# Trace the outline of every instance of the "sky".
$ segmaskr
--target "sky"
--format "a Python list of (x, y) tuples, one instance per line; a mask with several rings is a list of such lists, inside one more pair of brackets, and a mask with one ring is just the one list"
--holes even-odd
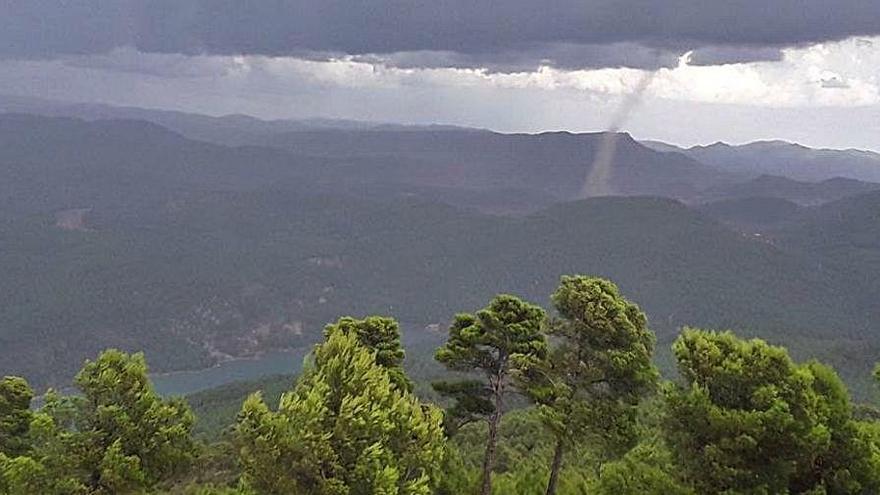
[(0, 3), (0, 94), (180, 110), (217, 115), (240, 113), (266, 118), (326, 117), (404, 123), (442, 123), (484, 127), (507, 132), (626, 130), (641, 139), (656, 139), (683, 145), (782, 139), (819, 147), (880, 149), (880, 2), (864, 0), (417, 0), (5, 0)]

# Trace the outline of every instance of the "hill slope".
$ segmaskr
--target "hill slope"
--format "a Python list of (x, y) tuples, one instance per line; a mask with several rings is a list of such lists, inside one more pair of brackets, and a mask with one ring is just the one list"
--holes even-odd
[[(99, 122), (8, 115), (0, 119), (0, 197), (0, 373), (23, 373), (40, 386), (64, 379), (87, 357), (107, 346), (146, 350), (157, 371), (205, 366), (230, 356), (252, 355), (264, 349), (305, 345), (317, 338), (324, 323), (344, 314), (388, 313), (417, 327), (437, 324), (441, 329), (455, 312), (476, 309), (497, 292), (514, 292), (544, 305), (562, 273), (585, 273), (611, 277), (646, 310), (664, 346), (682, 324), (727, 327), (789, 343), (799, 338), (808, 354), (833, 341), (867, 353), (877, 349), (879, 316), (865, 297), (855, 297), (854, 265), (816, 262), (834, 254), (811, 240), (808, 229), (779, 244), (736, 232), (674, 200), (638, 197), (598, 198), (558, 205), (524, 217), (499, 217), (439, 204), (426, 195), (409, 196), (381, 178), (396, 177), (402, 166), (382, 156), (380, 139), (374, 162), (337, 156), (316, 156), (260, 147), (227, 147), (191, 141), (152, 124), (127, 121)], [(484, 176), (479, 168), (463, 167), (464, 185), (485, 187), (479, 191), (425, 180), (431, 193), (445, 198), (504, 191), (501, 187), (540, 183), (534, 190), (564, 188), (557, 177), (575, 177), (581, 151), (595, 145), (595, 139), (569, 135), (468, 137), (470, 132), (443, 138), (420, 132), (405, 145), (417, 155), (430, 156), (459, 139), (460, 152), (476, 157), (487, 141), (491, 158), (508, 152), (511, 161), (492, 161)], [(630, 172), (667, 166), (652, 161), (658, 154), (622, 141), (647, 158)], [(531, 163), (544, 155), (567, 157), (543, 168)], [(564, 172), (542, 180), (539, 171), (549, 168)], [(871, 202), (854, 208), (871, 216)], [(852, 222), (855, 236), (861, 222)]]
[(701, 194), (700, 200), (704, 202), (723, 200), (731, 200), (764, 197), (786, 200), (800, 205), (807, 206), (817, 205), (873, 191), (880, 190), (880, 184), (838, 177), (817, 182), (810, 182), (798, 181), (784, 177), (766, 175), (762, 175), (751, 180), (718, 186), (709, 188)]
[[(503, 134), (486, 131), (461, 130), (407, 132), (372, 130), (360, 131), (322, 130), (276, 134), (257, 144), (293, 150), (304, 154), (356, 158), (382, 163), (380, 180), (404, 181), (415, 184), (451, 187), (477, 187), (536, 188), (564, 200), (582, 197), (597, 156), (609, 138), (603, 133), (571, 134), (563, 131), (537, 134)], [(607, 179), (594, 188), (604, 195), (655, 195), (688, 199), (707, 187), (732, 181), (734, 177), (676, 153), (660, 153), (641, 145), (624, 132), (615, 136), (616, 145)]]
[[(876, 297), (880, 292), (880, 191), (848, 198), (804, 211), (797, 221), (791, 223), (776, 234), (789, 249), (805, 253), (816, 263), (831, 267), (846, 274), (858, 288), (857, 295), (862, 301), (860, 305), (873, 315), (880, 314), (880, 305), (876, 304)], [(872, 327), (876, 332), (879, 327)]]
[(148, 350), (158, 370), (207, 364), (224, 355), (245, 355), (267, 348), (302, 345), (314, 340), (323, 324), (342, 314), (389, 313), (405, 321), (444, 325), (456, 311), (475, 309), (498, 291), (514, 292), (543, 304), (563, 273), (588, 273), (611, 277), (646, 310), (664, 340), (683, 324), (738, 328), (750, 333), (782, 338), (790, 334), (827, 338), (864, 330), (867, 324), (846, 296), (844, 281), (817, 271), (775, 247), (731, 231), (673, 201), (647, 198), (606, 198), (565, 205), (522, 219), (467, 214), (432, 203), (408, 202), (376, 203), (345, 198), (300, 196), (286, 192), (210, 193), (134, 221), (130, 215), (90, 213), (88, 231), (64, 231), (39, 216), (5, 225), (0, 267), (6, 275), (0, 284), (3, 373), (25, 373), (40, 384), (73, 370), (81, 359), (108, 345)]

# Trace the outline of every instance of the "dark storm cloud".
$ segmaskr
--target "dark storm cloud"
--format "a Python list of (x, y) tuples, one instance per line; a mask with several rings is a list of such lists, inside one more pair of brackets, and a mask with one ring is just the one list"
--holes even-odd
[[(880, 34), (880, 2), (871, 0), (579, 0), (258, 0), (7, 0), (0, 4), (0, 56), (16, 58), (54, 57), (65, 54), (102, 53), (116, 46), (132, 45), (146, 52), (285, 55), (320, 57), (337, 54), (385, 55), (413, 65), (422, 56), (428, 66), (448, 59), (447, 65), (483, 64), (513, 67), (545, 59), (564, 67), (664, 65), (671, 54), (702, 47), (734, 47), (733, 60), (740, 61), (752, 53), (766, 59), (768, 52), (762, 49), (844, 38), (849, 36)], [(599, 46), (638, 46), (657, 51), (656, 57), (595, 48)], [(407, 61), (404, 52), (414, 52)]]
[(692, 52), (689, 62), (693, 65), (718, 65), (757, 61), (778, 61), (782, 59), (783, 53), (778, 47), (753, 47), (731, 46), (710, 46), (698, 48)]
[(11, 58), (47, 58), (65, 54), (87, 54), (102, 53), (129, 42), (132, 38), (132, 3), (125, 1), (100, 1), (16, 0), (0, 1), (0, 56)]

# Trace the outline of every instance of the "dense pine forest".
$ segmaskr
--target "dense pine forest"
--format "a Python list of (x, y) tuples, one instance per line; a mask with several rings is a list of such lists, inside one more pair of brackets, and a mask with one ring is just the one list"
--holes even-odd
[[(187, 399), (160, 397), (151, 384), (144, 355), (108, 350), (86, 362), (74, 379), (75, 391), (63, 394), (52, 391), (38, 397), (25, 380), (11, 375), (0, 380), (0, 493), (11, 495), (128, 494), (318, 494), (325, 495), (414, 494), (872, 494), (880, 492), (880, 411), (870, 404), (855, 403), (834, 370), (820, 361), (794, 362), (786, 349), (724, 331), (686, 328), (670, 346), (678, 374), (662, 377), (655, 366), (655, 336), (643, 311), (607, 279), (564, 275), (551, 297), (551, 312), (513, 295), (499, 294), (474, 313), (460, 313), (449, 323), (447, 339), (435, 352), (435, 361), (448, 371), (430, 384), (408, 371), (398, 323), (388, 316), (344, 317), (328, 325), (297, 377), (280, 377)], [(234, 417), (225, 416), (231, 398), (236, 401)]]

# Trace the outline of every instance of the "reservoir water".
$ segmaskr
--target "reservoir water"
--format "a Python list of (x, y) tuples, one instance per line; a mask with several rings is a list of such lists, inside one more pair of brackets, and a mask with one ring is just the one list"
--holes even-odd
[[(309, 345), (301, 348), (286, 350), (268, 351), (256, 357), (230, 360), (206, 369), (152, 374), (151, 379), (157, 391), (164, 396), (183, 396), (234, 382), (254, 380), (270, 375), (295, 374), (301, 370), (304, 359), (313, 346)], [(401, 339), (409, 357), (433, 362), (433, 350), (445, 341), (445, 332), (429, 332), (424, 330), (424, 325), (411, 325), (402, 325)]]
[(239, 359), (223, 362), (213, 367), (199, 370), (172, 372), (152, 375), (151, 378), (157, 391), (161, 394), (167, 396), (181, 396), (233, 382), (252, 380), (268, 375), (287, 374), (296, 373), (301, 369), (304, 357), (311, 350), (311, 346), (298, 349), (267, 352), (255, 358)]

